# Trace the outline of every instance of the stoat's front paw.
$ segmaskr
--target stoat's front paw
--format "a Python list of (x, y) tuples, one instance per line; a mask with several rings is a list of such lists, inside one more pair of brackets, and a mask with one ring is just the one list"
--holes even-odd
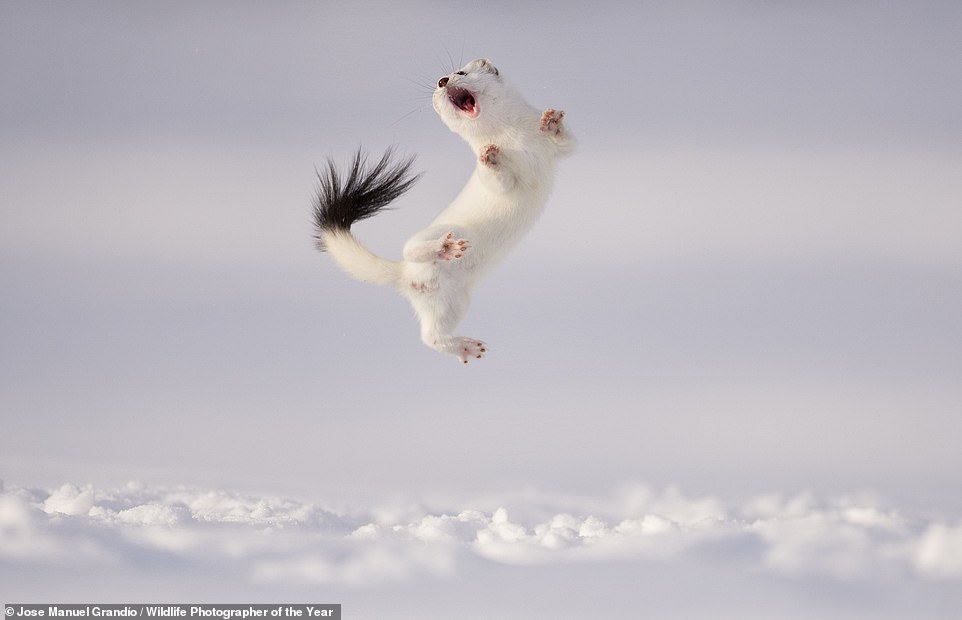
[(479, 160), (482, 164), (486, 165), (492, 168), (497, 168), (501, 162), (501, 152), (500, 148), (493, 144), (489, 144), (481, 148)]
[(458, 349), (457, 355), (461, 362), (467, 364), (470, 359), (481, 359), (487, 351), (487, 345), (481, 341), (465, 337), (458, 337), (456, 340), (456, 345)]
[(470, 246), (468, 241), (464, 239), (454, 239), (451, 231), (438, 240), (440, 246), (436, 256), (440, 260), (449, 260), (462, 258)]
[(563, 124), (564, 112), (559, 110), (547, 109), (542, 115), (540, 125), (540, 130), (548, 134), (557, 136), (561, 134), (564, 129)]

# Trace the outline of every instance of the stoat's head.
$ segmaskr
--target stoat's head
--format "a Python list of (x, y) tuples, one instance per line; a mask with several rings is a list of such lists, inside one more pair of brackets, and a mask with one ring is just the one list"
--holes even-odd
[(505, 84), (497, 68), (488, 59), (478, 59), (469, 63), (462, 68), (439, 79), (432, 100), (434, 108), (445, 124), (454, 132), (469, 140), (474, 135), (498, 133), (505, 124), (510, 122), (510, 108), (516, 97), (512, 95), (513, 91)]

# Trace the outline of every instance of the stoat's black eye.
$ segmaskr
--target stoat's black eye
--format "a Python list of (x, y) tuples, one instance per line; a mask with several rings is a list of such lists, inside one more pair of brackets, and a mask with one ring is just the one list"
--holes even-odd
[(438, 86), (439, 88), (443, 88), (448, 83), (449, 79), (447, 76), (440, 78), (438, 82)]
[(466, 72), (462, 71), (458, 71), (454, 73), (457, 75), (462, 75), (460, 76), (466, 75)]

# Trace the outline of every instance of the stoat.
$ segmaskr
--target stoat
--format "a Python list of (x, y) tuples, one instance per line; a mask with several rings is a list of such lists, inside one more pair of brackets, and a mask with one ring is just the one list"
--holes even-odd
[(321, 173), (314, 209), (317, 247), (330, 254), (338, 265), (351, 276), (364, 281), (392, 286), (409, 299), (420, 320), (422, 341), (435, 350), (456, 356), (461, 362), (482, 358), (489, 348), (482, 340), (453, 334), (467, 312), (473, 288), (483, 275), (523, 237), (544, 209), (551, 191), (556, 161), (573, 150), (575, 142), (563, 124), (564, 112), (550, 108), (542, 112), (528, 105), (491, 62), (480, 58), (439, 79), (432, 97), (433, 106), (444, 123), (467, 142), (477, 158), (477, 165), (463, 189), (429, 226), (409, 238), (403, 247), (403, 260), (391, 261), (375, 255), (361, 244), (350, 231), (352, 223), (374, 215), (412, 186), (418, 177), (411, 174), (412, 159), (396, 162), (390, 148), (375, 165), (369, 165), (359, 150), (347, 175), (340, 174), (331, 160)]

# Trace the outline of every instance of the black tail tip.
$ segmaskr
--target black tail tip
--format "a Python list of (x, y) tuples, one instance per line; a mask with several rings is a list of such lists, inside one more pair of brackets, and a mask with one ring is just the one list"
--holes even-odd
[(332, 159), (328, 159), (326, 167), (317, 171), (318, 183), (313, 208), (315, 231), (314, 237), (318, 248), (324, 251), (323, 236), (325, 231), (349, 230), (355, 222), (374, 216), (411, 188), (421, 175), (411, 173), (415, 157), (411, 156), (404, 158), (397, 158), (393, 147), (387, 149), (377, 162), (371, 166), (362, 150), (358, 148), (345, 174), (340, 172)]

